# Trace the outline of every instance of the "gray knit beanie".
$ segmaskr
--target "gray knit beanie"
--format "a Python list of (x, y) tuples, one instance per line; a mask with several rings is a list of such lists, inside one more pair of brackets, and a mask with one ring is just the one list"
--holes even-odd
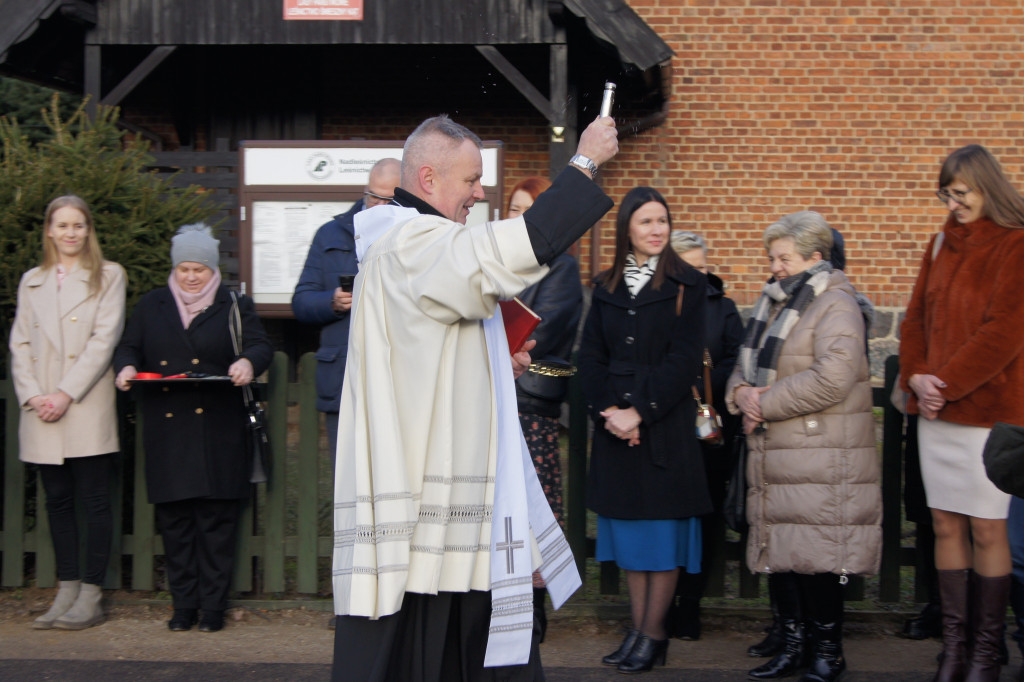
[(219, 241), (213, 238), (210, 227), (202, 223), (184, 225), (178, 229), (177, 234), (172, 238), (171, 253), (172, 266), (176, 267), (183, 262), (193, 262), (202, 264), (212, 269), (217, 269), (219, 262)]

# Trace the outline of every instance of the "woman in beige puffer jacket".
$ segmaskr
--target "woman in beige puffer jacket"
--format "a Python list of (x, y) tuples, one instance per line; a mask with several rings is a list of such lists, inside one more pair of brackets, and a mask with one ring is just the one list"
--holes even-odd
[(863, 317), (849, 280), (827, 262), (832, 244), (832, 230), (819, 214), (805, 211), (786, 216), (766, 230), (764, 240), (773, 272), (748, 324), (746, 341), (726, 392), (729, 411), (742, 414), (749, 448), (747, 470), (748, 565), (753, 572), (795, 574), (797, 603), (778, 604), (787, 644), (782, 653), (750, 673), (753, 679), (772, 679), (789, 675), (803, 664), (804, 650), (803, 618), (810, 620), (815, 630), (815, 657), (804, 680), (835, 680), (845, 668), (841, 647), (842, 587), (850, 574), (875, 573), (880, 562), (882, 505)]

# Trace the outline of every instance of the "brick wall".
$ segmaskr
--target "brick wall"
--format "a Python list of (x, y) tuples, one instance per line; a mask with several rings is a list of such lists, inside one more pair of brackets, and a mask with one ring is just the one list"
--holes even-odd
[[(1017, 186), (1024, 188), (1024, 3), (1015, 0), (630, 0), (630, 5), (677, 53), (671, 64), (671, 99), (665, 124), (634, 137), (624, 137), (620, 155), (603, 170), (601, 182), (616, 201), (637, 184), (652, 184), (668, 197), (676, 227), (694, 230), (708, 238), (713, 266), (741, 307), (751, 304), (767, 274), (760, 238), (764, 228), (780, 215), (807, 208), (819, 211), (846, 237), (849, 277), (885, 312), (905, 307), (927, 237), (940, 227), (946, 212), (932, 197), (939, 164), (950, 150), (975, 141), (991, 148)], [(523, 176), (547, 173), (546, 121), (524, 101), (522, 108), (495, 113), (466, 107), (454, 116), (486, 138), (506, 142), (506, 190)], [(405, 108), (383, 115), (360, 111), (358, 101), (347, 99), (321, 112), (323, 138), (401, 139), (424, 117), (438, 112)], [(614, 212), (598, 226), (599, 254), (593, 263), (590, 234), (581, 241), (579, 254), (584, 277), (611, 264)], [(125, 117), (153, 128), (167, 127), (167, 113), (140, 106)]]
[[(940, 162), (954, 147), (980, 142), (994, 152), (1017, 187), (1024, 188), (1024, 3), (1001, 0), (629, 0), (630, 5), (672, 47), (672, 98), (667, 124), (640, 136), (607, 168), (607, 183), (616, 199), (634, 184), (649, 183), (665, 192), (677, 227), (696, 230), (707, 237), (716, 271), (731, 284), (730, 292), (741, 305), (751, 303), (767, 273), (759, 240), (764, 228), (780, 215), (807, 208), (820, 212), (845, 235), (850, 278), (883, 309), (905, 307), (927, 237), (941, 226), (946, 213), (932, 196)], [(610, 263), (611, 254), (602, 249), (602, 261)]]

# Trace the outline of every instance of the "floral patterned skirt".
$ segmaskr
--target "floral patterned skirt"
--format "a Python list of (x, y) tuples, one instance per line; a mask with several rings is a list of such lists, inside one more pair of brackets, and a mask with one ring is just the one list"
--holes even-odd
[(561, 470), (561, 454), (559, 446), (559, 424), (556, 418), (520, 413), (519, 417), (523, 433), (543, 490), (556, 520), (564, 529)]

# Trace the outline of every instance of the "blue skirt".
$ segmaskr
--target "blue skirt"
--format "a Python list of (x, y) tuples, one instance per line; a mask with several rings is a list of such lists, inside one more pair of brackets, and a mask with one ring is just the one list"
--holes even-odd
[(598, 514), (596, 549), (596, 560), (601, 561), (614, 561), (621, 569), (636, 571), (668, 571), (680, 567), (693, 574), (701, 573), (702, 547), (702, 530), (700, 517), (682, 519), (634, 520), (610, 518)]

